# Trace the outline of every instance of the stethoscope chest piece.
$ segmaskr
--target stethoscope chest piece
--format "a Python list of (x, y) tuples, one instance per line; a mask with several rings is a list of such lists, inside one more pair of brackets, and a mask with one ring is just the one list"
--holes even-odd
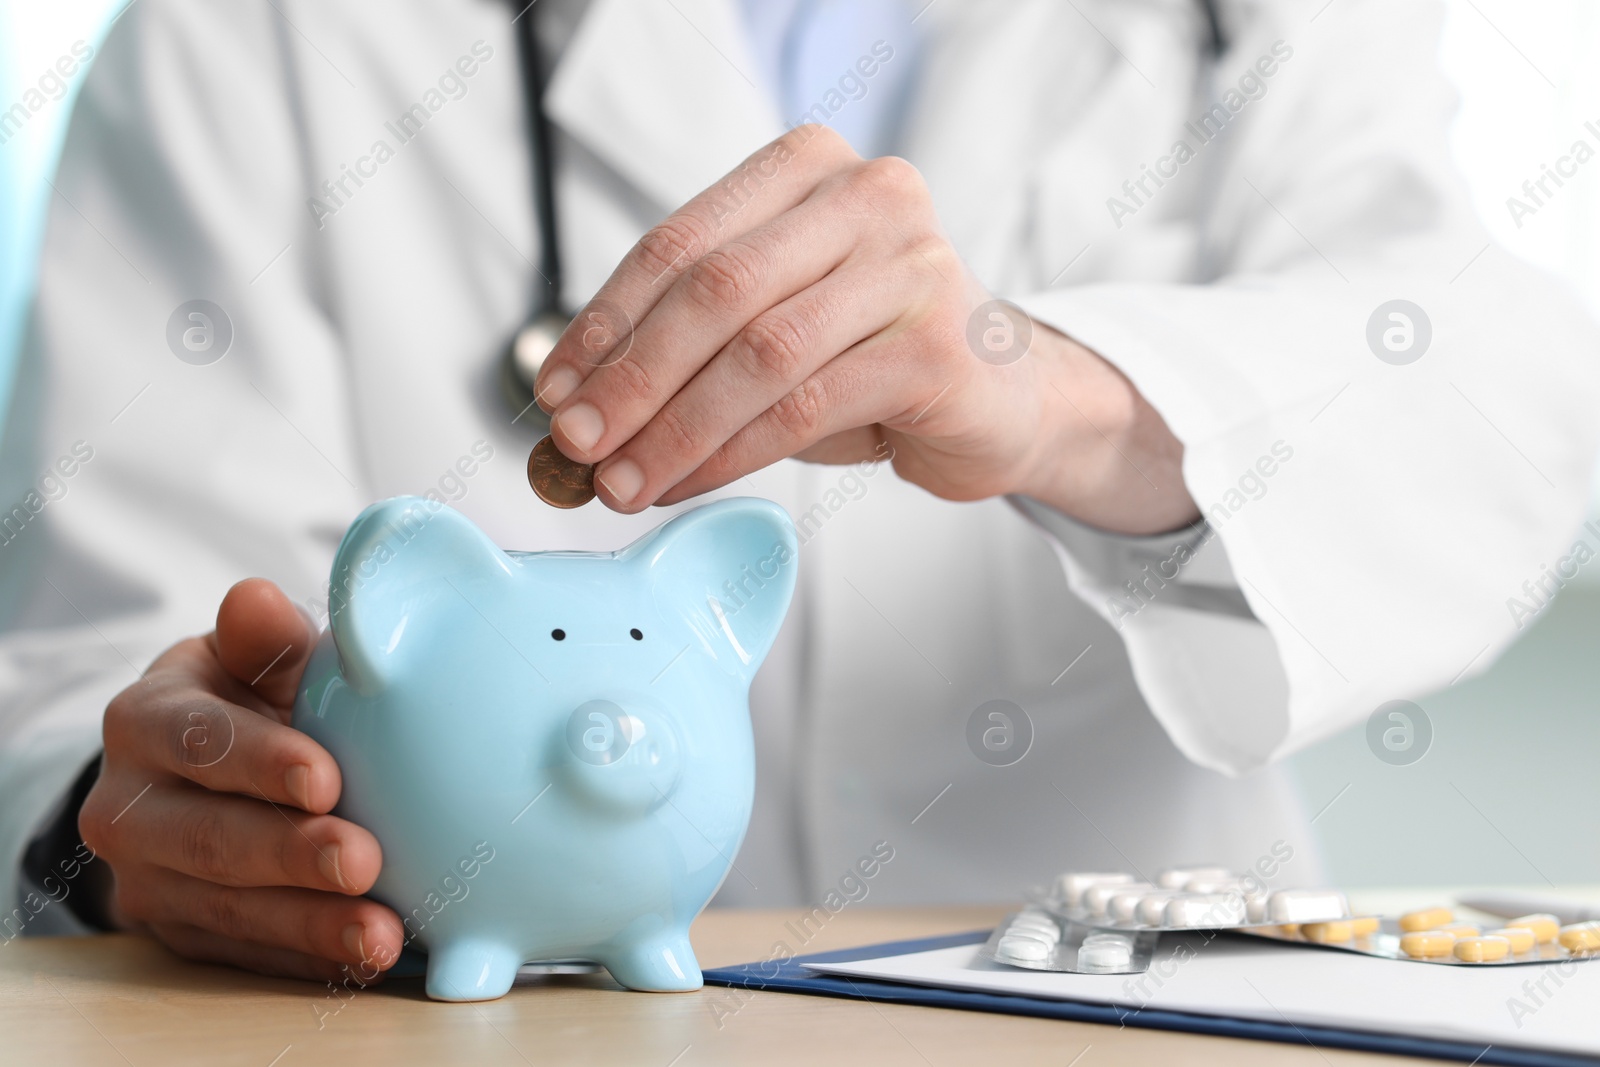
[(512, 339), (502, 361), (501, 385), (509, 404), (518, 413), (517, 422), (541, 433), (548, 432), (549, 417), (535, 402), (535, 387), (541, 367), (571, 320), (569, 316), (552, 311), (546, 311), (538, 315), (518, 331)]

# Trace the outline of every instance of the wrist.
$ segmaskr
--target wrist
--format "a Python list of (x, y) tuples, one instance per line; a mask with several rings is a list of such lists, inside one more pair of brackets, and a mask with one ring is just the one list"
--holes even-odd
[(1201, 515), (1182, 478), (1183, 446), (1160, 416), (1125, 375), (1097, 354), (1063, 334), (1037, 323), (1030, 361), (1037, 379), (1032, 392), (1038, 405), (1037, 430), (1025, 456), (1015, 492), (1033, 498), (1081, 522), (1114, 533), (1130, 535), (1158, 534), (1191, 525)]
[(67, 791), (56, 811), (30, 842), (22, 858), (22, 872), (49, 900), (60, 903), (85, 925), (100, 930), (119, 929), (111, 904), (113, 882), (109, 868), (84, 842), (78, 831), (79, 812), (85, 799), (99, 778), (103, 756), (96, 756), (82, 771)]

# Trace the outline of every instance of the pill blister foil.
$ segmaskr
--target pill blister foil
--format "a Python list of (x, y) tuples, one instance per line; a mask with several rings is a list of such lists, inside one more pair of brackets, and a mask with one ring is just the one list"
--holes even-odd
[[(1101, 928), (1056, 920), (1062, 934), (1061, 939), (1047, 958), (1040, 960), (1020, 960), (998, 952), (999, 940), (1009, 932), (1011, 922), (1021, 913), (1013, 913), (997, 926), (986, 943), (979, 950), (980, 957), (988, 961), (1010, 967), (1039, 971), (1085, 974), (1114, 974), (1119, 975), (1143, 973), (1148, 969), (1158, 941), (1156, 932), (1130, 931), (1124, 933), (1131, 944), (1130, 960), (1125, 966), (1112, 968), (1079, 966), (1078, 953), (1086, 936), (1106, 933)], [(1033, 908), (1029, 914), (1038, 914)]]
[(1528, 952), (1493, 961), (1470, 962), (1457, 959), (1453, 954), (1436, 957), (1411, 957), (1400, 949), (1401, 930), (1397, 919), (1381, 919), (1379, 931), (1371, 935), (1342, 942), (1312, 942), (1297, 932), (1286, 932), (1281, 926), (1259, 926), (1238, 931), (1243, 934), (1309, 947), (1347, 952), (1417, 963), (1474, 967), (1539, 964), (1548, 964), (1569, 961), (1577, 962), (1600, 961), (1600, 952), (1573, 952), (1556, 943), (1537, 944)]
[[(1245, 931), (1262, 928), (1263, 924), (1260, 920), (1235, 923), (1218, 923), (1210, 922), (1187, 926), (1142, 924), (1137, 922), (1123, 922), (1104, 916), (1094, 916), (1085, 909), (1064, 907), (1056, 898), (1035, 894), (1030, 900), (1039, 908), (1046, 911), (1060, 922), (1086, 927), (1092, 930), (1130, 933), (1149, 932), (1156, 933), (1204, 930)], [(1314, 921), (1321, 922), (1347, 920), (1362, 917), (1345, 913), (1317, 917)]]

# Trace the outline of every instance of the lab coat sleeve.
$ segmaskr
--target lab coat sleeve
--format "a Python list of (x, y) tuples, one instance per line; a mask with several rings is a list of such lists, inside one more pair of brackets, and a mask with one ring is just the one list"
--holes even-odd
[[(273, 578), (302, 603), (316, 595), (332, 543), (359, 504), (339, 348), (313, 281), (316, 235), (305, 202), (303, 151), (287, 100), (291, 29), (271, 5), (149, 0), (125, 10), (86, 77), (56, 176), (31, 323), (19, 357), (19, 378), (0, 459), (8, 502), (0, 565), (6, 611), (0, 649), (0, 901), (7, 912), (16, 898), (19, 859), (29, 839), (100, 745), (102, 710), (117, 692), (135, 683), (161, 649), (212, 626), (219, 600), (233, 582), (252, 573)], [(232, 341), (223, 359), (179, 358), (182, 331), (198, 323), (175, 312), (195, 298), (220, 305), (231, 326)]]
[[(1032, 500), (1018, 505), (1054, 537), (1074, 589), (1120, 630), (1144, 698), (1177, 745), (1191, 760), (1229, 774), (1243, 773), (1360, 721), (1389, 699), (1417, 698), (1485, 669), (1550, 597), (1553, 573), (1570, 579), (1600, 539), (1580, 530), (1596, 446), (1596, 329), (1573, 298), (1490, 243), (1453, 171), (1445, 138), (1455, 96), (1433, 64), (1439, 23), (1433, 4), (1355, 0), (1327, 7), (1313, 23), (1284, 14), (1292, 5), (1237, 5), (1233, 48), (1218, 64), (1217, 100), (1258, 57), (1293, 49), (1260, 98), (1248, 101), (1223, 137), (1204, 147), (1180, 181), (1096, 238), (1116, 242), (1119, 229), (1175, 225), (1165, 212), (1198, 187), (1206, 191), (1207, 284), (1102, 283), (1014, 297), (1036, 319), (1076, 339), (1124, 371), (1185, 446), (1184, 479), (1210, 530), (1186, 560), (1149, 579), (1173, 551), (1091, 532)], [(1406, 343), (1405, 324), (1378, 309), (1394, 299), (1413, 303), (1411, 352), (1391, 351)], [(1219, 580), (1239, 596), (1217, 596)]]

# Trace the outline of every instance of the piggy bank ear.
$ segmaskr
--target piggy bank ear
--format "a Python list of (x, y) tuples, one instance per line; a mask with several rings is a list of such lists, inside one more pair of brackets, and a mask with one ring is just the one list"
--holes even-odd
[(411, 640), (427, 640), (413, 615), (440, 616), (439, 602), (451, 602), (451, 612), (484, 581), (512, 574), (510, 559), (464, 516), (442, 503), (419, 497), (397, 497), (369, 506), (348, 529), (337, 552), (329, 583), (329, 623), (347, 682), (360, 692), (373, 693), (394, 677), (403, 657), (411, 655), (404, 639), (409, 628)]
[(749, 682), (772, 645), (794, 594), (798, 562), (798, 544), (794, 525), (783, 509), (768, 500), (737, 498), (714, 503), (677, 516), (623, 553), (644, 570), (658, 609), (665, 615), (683, 617), (712, 657), (730, 676)]

